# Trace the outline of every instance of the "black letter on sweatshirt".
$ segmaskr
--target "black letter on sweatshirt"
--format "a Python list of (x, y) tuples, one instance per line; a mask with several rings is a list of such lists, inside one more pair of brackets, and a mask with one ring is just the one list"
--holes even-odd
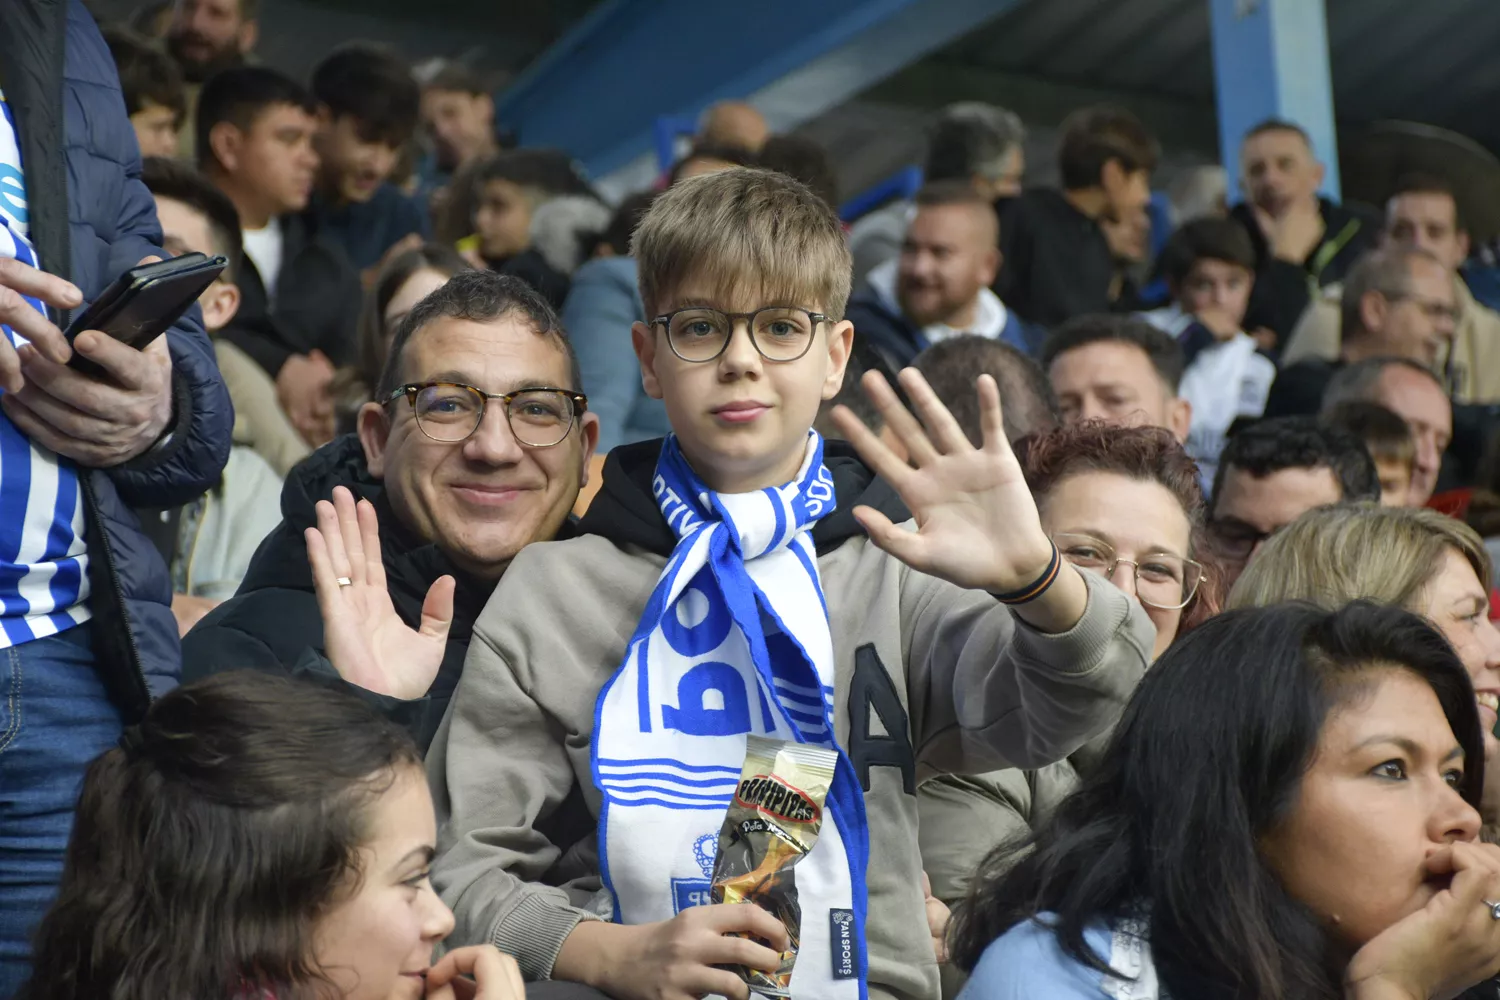
[[(901, 769), (905, 794), (916, 795), (915, 760), (908, 733), (908, 718), (889, 674), (883, 665), (873, 644), (866, 644), (856, 649), (854, 674), (849, 695), (849, 707), (851, 723), (848, 753), (865, 792), (870, 791), (870, 768), (874, 766), (895, 767)], [(871, 713), (878, 717), (887, 735), (871, 735)]]

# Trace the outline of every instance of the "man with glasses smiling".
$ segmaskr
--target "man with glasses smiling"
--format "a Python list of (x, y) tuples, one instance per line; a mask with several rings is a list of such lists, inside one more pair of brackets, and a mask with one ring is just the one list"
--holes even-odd
[[(408, 727), (425, 749), (442, 716), (462, 668), (473, 623), (513, 556), (528, 543), (570, 535), (569, 513), (586, 478), (599, 427), (578, 387), (577, 360), (550, 306), (523, 281), (489, 272), (460, 273), (417, 305), (398, 327), (376, 397), (359, 412), (357, 434), (336, 440), (293, 470), (282, 496), (283, 521), (258, 550), (238, 594), (207, 617), (184, 640), (185, 677), (244, 667), (295, 673), (350, 686)], [(434, 676), (385, 676), (372, 670), (371, 648), (413, 643), (410, 661), (437, 662), (419, 647), (441, 645), (441, 662)], [(400, 635), (385, 635), (392, 606), (401, 622)]]

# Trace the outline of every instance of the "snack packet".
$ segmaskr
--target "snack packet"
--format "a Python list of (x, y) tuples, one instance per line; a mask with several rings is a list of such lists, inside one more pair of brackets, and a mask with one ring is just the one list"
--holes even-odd
[(819, 835), (825, 800), (834, 778), (838, 757), (836, 750), (748, 735), (747, 751), (741, 777), (721, 830), (711, 893), (713, 903), (753, 902), (775, 915), (787, 929), (790, 946), (782, 955), (780, 967), (774, 975), (738, 966), (732, 968), (756, 994), (780, 998), (790, 996), (790, 983), (800, 941), (801, 912), (793, 867), (811, 850)]

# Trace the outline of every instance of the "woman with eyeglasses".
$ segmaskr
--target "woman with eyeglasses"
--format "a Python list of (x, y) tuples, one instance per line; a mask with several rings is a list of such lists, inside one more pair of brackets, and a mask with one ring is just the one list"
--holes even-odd
[[(1169, 432), (1155, 428), (1125, 428), (1087, 421), (1017, 442), (1017, 453), (1036, 500), (1043, 525), (1065, 558), (1084, 570), (1101, 574), (1138, 601), (1157, 628), (1153, 659), (1170, 646), (1180, 632), (1216, 613), (1220, 605), (1219, 576), (1206, 567), (1200, 548), (1204, 504), (1196, 465)], [(925, 782), (919, 789), (922, 856), (935, 896), (952, 906), (964, 897), (975, 869), (997, 844), (1022, 841), (1077, 784), (1079, 774), (1097, 764), (1098, 744), (1077, 751), (1070, 759), (1033, 771), (1007, 770), (976, 776), (946, 776)]]

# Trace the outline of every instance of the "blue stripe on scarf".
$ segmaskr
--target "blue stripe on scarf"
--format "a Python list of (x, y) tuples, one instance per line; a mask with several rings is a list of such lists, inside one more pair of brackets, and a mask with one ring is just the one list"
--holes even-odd
[[(640, 733), (651, 733), (654, 722), (648, 665), (649, 642), (659, 626), (663, 640), (669, 635), (677, 610), (666, 606), (675, 589), (685, 594), (697, 580), (680, 584), (676, 577), (702, 530), (712, 530), (704, 559), (717, 595), (749, 647), (750, 664), (762, 682), (757, 685), (767, 731), (789, 731), (796, 740), (836, 749), (839, 753), (834, 779), (825, 808), (834, 821), (844, 846), (859, 956), (859, 997), (867, 998), (868, 959), (865, 940), (869, 846), (863, 792), (850, 759), (834, 739), (832, 686), (824, 684), (805, 648), (777, 617), (747, 571), (740, 530), (719, 496), (703, 486), (680, 452), (675, 435), (664, 441), (652, 489), (667, 521), (679, 538), (627, 648), (623, 671), (628, 666), (639, 671), (636, 698)], [(610, 679), (595, 702), (593, 763), (595, 786), (605, 793), (599, 821), (601, 878), (614, 900), (614, 916), (618, 922), (622, 904), (609, 868), (611, 798), (621, 805), (653, 805), (665, 809), (694, 809), (685, 802), (712, 800), (728, 802), (730, 795), (715, 796), (684, 790), (718, 783), (701, 782), (658, 770), (661, 765), (694, 774), (704, 770), (721, 773), (732, 770), (721, 765), (708, 768), (655, 757), (636, 761), (598, 757), (599, 734), (605, 730), (603, 710), (615, 678)], [(794, 496), (785, 496), (780, 489), (762, 491), (774, 517), (774, 538), (753, 540), (763, 551), (773, 551), (790, 542), (791, 534), (805, 529), (836, 506), (831, 476), (822, 464), (822, 440), (811, 434), (813, 452)], [(827, 620), (827, 604), (817, 582), (816, 567), (800, 545), (792, 545), (803, 568), (810, 574)], [(768, 647), (764, 616), (776, 624), (777, 656)], [(633, 773), (606, 773), (655, 763), (653, 769)], [(776, 715), (785, 721), (785, 727), (774, 725)], [(710, 726), (722, 724), (722, 719), (709, 719)]]

